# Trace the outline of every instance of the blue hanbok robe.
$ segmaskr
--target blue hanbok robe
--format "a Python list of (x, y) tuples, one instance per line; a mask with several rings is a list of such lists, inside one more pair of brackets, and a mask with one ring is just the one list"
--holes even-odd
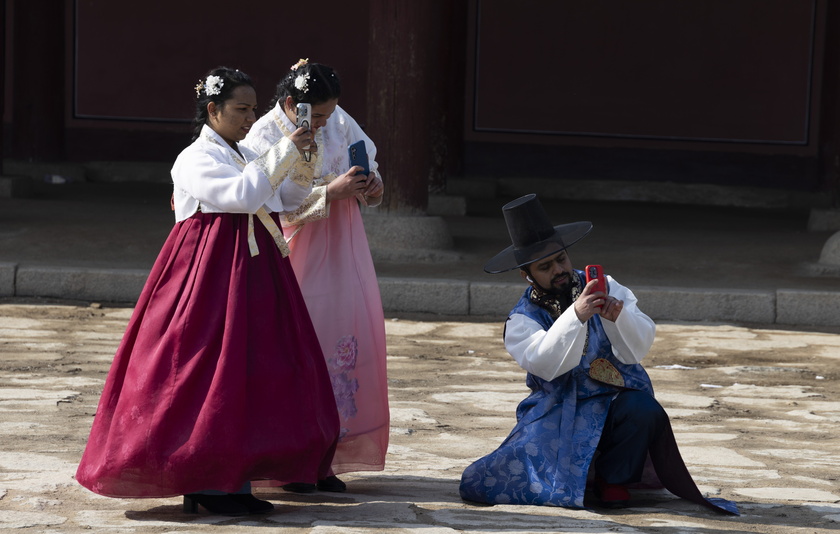
[[(588, 472), (600, 440), (611, 402), (622, 389), (633, 389), (654, 395), (649, 377), (641, 364), (625, 364), (616, 358), (599, 316), (595, 314), (588, 322), (588, 340), (585, 351), (577, 367), (549, 381), (528, 373), (525, 381), (532, 392), (517, 408), (517, 424), (497, 450), (471, 464), (462, 475), (460, 493), (464, 500), (496, 504), (526, 504), (583, 508)], [(738, 514), (736, 504), (722, 499), (705, 499), (694, 484), (679, 454), (671, 428), (669, 424), (662, 436), (650, 449), (650, 456), (658, 477), (666, 488), (676, 495), (727, 513)], [(510, 313), (528, 316), (548, 331), (554, 321), (548, 312), (530, 301), (530, 286)], [(602, 372), (589, 372), (605, 368), (604, 359), (621, 375), (622, 387), (593, 378), (605, 379)]]

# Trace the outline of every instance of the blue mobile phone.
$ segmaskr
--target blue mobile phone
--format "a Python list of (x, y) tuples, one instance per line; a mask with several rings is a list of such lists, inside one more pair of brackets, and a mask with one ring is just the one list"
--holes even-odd
[(365, 141), (362, 139), (350, 145), (348, 149), (350, 163), (350, 167), (358, 165), (364, 169), (360, 172), (368, 176), (370, 172), (368, 154), (367, 156)]

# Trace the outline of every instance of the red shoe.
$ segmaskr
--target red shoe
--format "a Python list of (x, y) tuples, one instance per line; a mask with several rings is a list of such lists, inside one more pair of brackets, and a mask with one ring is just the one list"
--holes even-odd
[(603, 479), (597, 478), (595, 482), (595, 492), (603, 506), (610, 508), (618, 508), (626, 506), (630, 500), (630, 493), (623, 485), (606, 483)]

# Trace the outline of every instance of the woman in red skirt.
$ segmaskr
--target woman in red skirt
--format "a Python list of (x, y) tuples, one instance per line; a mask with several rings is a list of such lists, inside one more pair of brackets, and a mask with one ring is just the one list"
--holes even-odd
[[(255, 121), (256, 93), (249, 77), (236, 69), (217, 68), (196, 86), (197, 100), (196, 130), (193, 143), (179, 155), (172, 169), (176, 223), (152, 269), (109, 372), (76, 480), (95, 493), (115, 497), (162, 497), (184, 495), (185, 509), (194, 512), (199, 504), (216, 514), (235, 515), (270, 512), (274, 505), (253, 496), (249, 482), (263, 479), (278, 483), (316, 481), (328, 475), (339, 432), (339, 419), (328, 373), (320, 346), (287, 256), (288, 249), (278, 224), (278, 214), (296, 209), (311, 190), (317, 150), (309, 130), (299, 129), (259, 156), (238, 145)], [(301, 156), (303, 146), (314, 152), (309, 163)]]

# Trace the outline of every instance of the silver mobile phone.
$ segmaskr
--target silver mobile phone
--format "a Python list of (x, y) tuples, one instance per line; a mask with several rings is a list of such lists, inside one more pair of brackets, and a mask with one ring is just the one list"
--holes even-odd
[[(296, 112), (297, 126), (298, 128), (311, 129), (311, 104), (305, 103), (300, 103), (296, 105)], [(307, 162), (311, 160), (311, 153), (309, 150), (309, 144), (304, 149), (304, 157)]]

